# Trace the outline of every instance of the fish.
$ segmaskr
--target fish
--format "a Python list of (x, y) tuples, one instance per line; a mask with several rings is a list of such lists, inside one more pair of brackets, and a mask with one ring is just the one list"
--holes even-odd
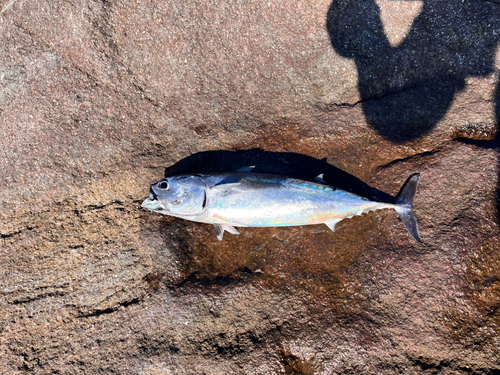
[(322, 174), (310, 181), (272, 174), (252, 173), (253, 166), (227, 173), (191, 174), (168, 177), (150, 186), (150, 195), (142, 204), (143, 208), (158, 213), (196, 222), (214, 225), (217, 238), (221, 242), (225, 231), (238, 236), (237, 227), (266, 227), (295, 226), (324, 224), (333, 231), (338, 222), (367, 212), (390, 208), (395, 210), (411, 236), (418, 242), (422, 242), (413, 206), (420, 174), (412, 174), (403, 185), (393, 202), (385, 202), (373, 201), (353, 193), (327, 184), (324, 180)]

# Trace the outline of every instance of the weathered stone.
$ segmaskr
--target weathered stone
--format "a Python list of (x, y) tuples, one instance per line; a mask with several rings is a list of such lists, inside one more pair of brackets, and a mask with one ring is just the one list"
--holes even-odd
[[(0, 373), (248, 374), (461, 373), (494, 374), (500, 371), (500, 278), (498, 193), (500, 93), (498, 81), (500, 20), (499, 1), (435, 1), (398, 6), (398, 1), (241, 2), (235, 1), (8, 1), (0, 3), (0, 284)], [(228, 235), (219, 243), (212, 227), (153, 214), (140, 209), (151, 183), (171, 174), (228, 171), (254, 164), (257, 171), (311, 179), (322, 172), (327, 182), (373, 199), (391, 199), (411, 173), (422, 173), (415, 208), (424, 243), (413, 242), (394, 211), (380, 211), (340, 222), (334, 233), (324, 226), (285, 228), (241, 228), (239, 236)]]

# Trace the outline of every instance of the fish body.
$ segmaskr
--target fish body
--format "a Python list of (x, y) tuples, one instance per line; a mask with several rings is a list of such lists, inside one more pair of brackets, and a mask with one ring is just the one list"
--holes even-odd
[(143, 202), (142, 206), (152, 211), (193, 221), (215, 225), (217, 237), (222, 240), (224, 230), (234, 234), (239, 234), (235, 227), (299, 226), (303, 225), (326, 224), (332, 231), (338, 221), (375, 210), (393, 208), (398, 212), (410, 233), (417, 241), (421, 241), (412, 205), (418, 181), (419, 174), (411, 176), (404, 185), (395, 203), (377, 202), (326, 184), (319, 175), (316, 181), (307, 181), (278, 175), (238, 172), (236, 173), (225, 173), (175, 176), (167, 178), (151, 186), (150, 197)]

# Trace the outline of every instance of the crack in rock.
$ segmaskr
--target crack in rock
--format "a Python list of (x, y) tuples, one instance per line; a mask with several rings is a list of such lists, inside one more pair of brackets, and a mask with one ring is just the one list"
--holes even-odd
[(435, 149), (430, 151), (426, 151), (414, 154), (407, 157), (393, 160), (388, 163), (381, 165), (377, 167), (377, 170), (381, 171), (380, 170), (388, 168), (396, 164), (398, 164), (404, 162), (412, 161), (418, 159), (424, 158), (429, 156), (434, 155), (439, 152), (440, 152), (440, 148)]

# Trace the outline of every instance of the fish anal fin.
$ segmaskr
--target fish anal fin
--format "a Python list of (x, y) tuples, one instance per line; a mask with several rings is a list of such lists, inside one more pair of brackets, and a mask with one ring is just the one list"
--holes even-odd
[(338, 219), (334, 219), (327, 222), (325, 222), (325, 226), (326, 225), (333, 231), (335, 231), (335, 228), (336, 224), (342, 220), (344, 219), (342, 218)]
[(238, 230), (234, 227), (226, 224), (214, 224), (216, 235), (218, 240), (221, 241), (222, 241), (224, 233), (224, 231), (226, 231), (232, 234), (238, 235), (240, 234)]

